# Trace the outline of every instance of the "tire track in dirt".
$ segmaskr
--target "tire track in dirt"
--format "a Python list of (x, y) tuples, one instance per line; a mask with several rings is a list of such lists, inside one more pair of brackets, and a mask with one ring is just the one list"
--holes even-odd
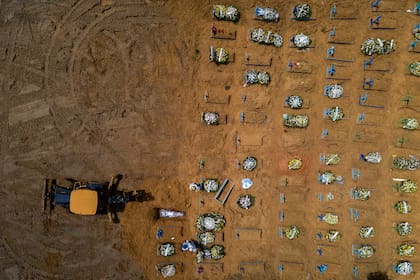
[[(119, 255), (113, 247), (113, 241), (108, 244), (98, 244), (98, 241), (90, 240), (92, 244), (87, 254), (83, 254), (83, 247), (86, 247), (86, 236), (95, 232), (94, 228), (100, 227), (103, 222), (93, 224), (88, 231), (75, 232), (74, 236), (67, 237), (68, 242), (59, 247), (56, 242), (60, 235), (65, 235), (65, 231), (55, 231), (56, 236), (49, 235), (45, 238), (39, 237), (39, 227), (32, 228), (31, 222), (28, 226), (22, 226), (27, 219), (38, 220), (33, 210), (37, 207), (29, 207), (26, 212), (20, 207), (15, 208), (16, 204), (25, 203), (23, 198), (9, 203), (2, 219), (7, 226), (7, 232), (9, 233), (11, 246), (16, 253), (15, 258), (22, 260), (18, 267), (12, 263), (5, 263), (6, 268), (14, 275), (25, 275), (21, 278), (53, 279), (61, 275), (65, 278), (70, 278), (71, 275), (82, 278), (82, 273), (88, 271), (87, 275), (93, 276), (97, 267), (108, 267), (95, 275), (106, 274), (111, 275), (118, 272), (118, 262), (113, 266), (112, 259)], [(2, 190), (20, 193), (22, 184), (28, 184), (27, 192), (39, 195), (39, 189), (30, 182), (32, 176), (40, 176), (53, 173), (60, 173), (63, 164), (59, 163), (58, 168), (50, 164), (62, 157), (68, 148), (57, 151), (50, 150), (64, 145), (56, 137), (60, 134), (55, 131), (48, 131), (44, 136), (40, 130), (50, 126), (52, 118), (31, 120), (18, 123), (8, 124), (9, 114), (1, 112), (2, 147), (12, 145), (10, 150), (2, 150), (2, 158), (6, 160), (5, 153), (10, 154), (7, 168), (4, 168), (4, 160), (2, 170), (7, 188)], [(12, 39), (8, 41), (9, 51), (7, 55), (8, 66), (43, 78), (47, 81), (52, 81), (50, 76), (46, 76), (50, 71), (42, 72), (30, 66), (12, 62), (17, 52), (28, 53), (25, 49), (16, 50), (18, 34), (23, 31), (22, 26), (11, 24), (8, 29)], [(36, 99), (41, 93), (26, 93), (24, 97), (15, 98), (12, 94), (18, 91), (18, 86), (15, 91), (12, 87), (4, 92), (13, 98), (12, 103), (16, 104), (22, 100)], [(72, 223), (65, 225), (59, 223), (59, 216), (53, 216), (54, 223), (50, 223), (50, 227), (64, 226), (69, 233), (79, 217), (75, 217)], [(110, 235), (109, 228), (102, 232), (98, 232), (95, 237), (101, 240), (118, 240), (118, 235)], [(126, 276), (130, 279), (138, 278), (139, 272), (133, 267), (126, 270), (133, 272), (132, 276)], [(16, 83), (15, 77), (17, 70), (8, 74), (7, 80)], [(21, 231), (23, 240), (17, 241), (13, 235), (14, 231)], [(57, 254), (58, 262), (52, 257), (47, 260), (46, 251)], [(48, 273), (49, 266), (58, 267), (59, 271), (55, 273)], [(86, 220), (82, 220), (76, 223), (81, 228), (86, 226)], [(60, 257), (70, 257), (71, 262), (60, 261)], [(69, 249), (72, 245), (75, 253), (69, 256)], [(82, 272), (74, 273), (74, 267), (81, 268)], [(103, 252), (108, 257), (102, 258), (97, 252)], [(98, 165), (95, 173), (100, 174), (101, 169)], [(54, 147), (45, 148), (48, 143), (52, 143)], [(6, 178), (10, 176), (15, 176), (21, 179)], [(91, 164), (87, 162), (86, 167), (92, 168)], [(15, 115), (20, 114), (20, 110), (16, 110)], [(3, 108), (9, 108), (3, 102)], [(22, 176), (26, 176), (26, 180), (22, 180)], [(10, 100), (3, 95), (4, 100)], [(16, 155), (22, 155), (19, 160)], [(29, 235), (33, 238), (23, 238)], [(73, 242), (76, 238), (80, 242)], [(93, 135), (98, 135), (94, 130)], [(36, 87), (42, 88), (42, 84)], [(46, 165), (39, 163), (44, 161)], [(63, 211), (60, 215), (66, 215)], [(126, 259), (122, 256), (121, 261)], [(73, 271), (70, 275), (69, 271)]]
[[(4, 85), (6, 89), (0, 98), (5, 101), (0, 112), (0, 129), (2, 133), (2, 145), (8, 148), (1, 151), (3, 183), (2, 197), (7, 203), (4, 214), (0, 219), (5, 224), (4, 235), (14, 252), (25, 264), (3, 263), (15, 277), (43, 279), (59, 277), (63, 279), (114, 277), (137, 280), (142, 275), (123, 252), (118, 228), (107, 224), (103, 218), (89, 218), (73, 216), (58, 208), (48, 220), (43, 219), (38, 210), (40, 187), (37, 182), (44, 176), (80, 176), (84, 179), (103, 178), (119, 168), (132, 180), (132, 188), (148, 177), (165, 178), (178, 175), (177, 162), (180, 151), (177, 146), (185, 133), (180, 124), (189, 119), (188, 108), (178, 111), (182, 104), (192, 102), (183, 98), (193, 96), (183, 84), (191, 82), (178, 73), (189, 74), (191, 40), (172, 41), (177, 22), (166, 16), (165, 2), (123, 2), (104, 8), (97, 5), (98, 1), (83, 1), (66, 1), (59, 7), (51, 3), (40, 3), (23, 7), (11, 5), (9, 11), (17, 13), (5, 28), (6, 47)], [(101, 79), (91, 80), (95, 104), (83, 104), (91, 88), (84, 85), (82, 77), (90, 65), (83, 60), (89, 58), (87, 45), (93, 43), (103, 46), (96, 58), (103, 61), (109, 52), (115, 56), (102, 65), (110, 74), (112, 83), (101, 83)], [(17, 17), (18, 13), (29, 15), (21, 24)], [(112, 75), (115, 68), (124, 76), (124, 80)], [(38, 14), (48, 9), (48, 20)], [(135, 224), (139, 212), (131, 213)], [(38, 60), (43, 63), (29, 64), (30, 60)], [(109, 46), (102, 42), (114, 41)], [(150, 50), (145, 56), (143, 50)]]

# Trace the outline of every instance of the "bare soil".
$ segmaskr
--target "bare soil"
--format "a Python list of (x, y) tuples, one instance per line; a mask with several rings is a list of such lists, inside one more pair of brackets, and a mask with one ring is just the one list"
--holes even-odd
[[(415, 194), (400, 194), (392, 190), (393, 178), (419, 179), (417, 172), (397, 171), (391, 165), (393, 155), (419, 155), (418, 131), (407, 132), (399, 127), (399, 118), (418, 117), (418, 78), (407, 75), (406, 64), (419, 59), (418, 53), (408, 52), (412, 26), (420, 19), (404, 11), (414, 7), (414, 0), (381, 1), (388, 11), (381, 13), (386, 24), (395, 24), (395, 29), (370, 29), (369, 20), (379, 14), (370, 10), (369, 1), (337, 0), (337, 17), (356, 17), (352, 20), (329, 20), (333, 1), (307, 1), (313, 6), (313, 21), (299, 22), (290, 19), (290, 12), (297, 1), (233, 1), (242, 14), (238, 23), (214, 21), (210, 13), (213, 1), (92, 0), (32, 1), (0, 1), (0, 133), (1, 178), (0, 279), (159, 279), (154, 266), (165, 261), (178, 263), (176, 279), (352, 279), (354, 266), (358, 268), (360, 280), (370, 272), (383, 269), (395, 280), (399, 277), (390, 269), (400, 258), (393, 248), (406, 240), (417, 242), (419, 221), (416, 217), (420, 207)], [(71, 215), (64, 209), (56, 209), (48, 220), (41, 210), (42, 178), (71, 178), (105, 181), (118, 172), (124, 176), (120, 186), (125, 189), (144, 189), (153, 194), (153, 201), (127, 205), (119, 226), (112, 224), (104, 217), (82, 217)], [(196, 238), (195, 220), (198, 214), (212, 211), (222, 212), (227, 222), (223, 232), (226, 257), (212, 264), (197, 265), (193, 254), (180, 252), (182, 240)], [(392, 72), (363, 71), (363, 61), (369, 58), (360, 53), (360, 44), (369, 36), (395, 40), (396, 50), (392, 54), (374, 57), (374, 63)], [(309, 101), (309, 107), (298, 112), (310, 115), (310, 126), (302, 130), (282, 127), (282, 113), (297, 113), (283, 106), (284, 97), (296, 93)], [(208, 177), (223, 180), (228, 177), (235, 186), (231, 195), (223, 207), (210, 194), (190, 192), (187, 185)], [(254, 68), (270, 73), (270, 85), (243, 87), (243, 72), (254, 67), (245, 65), (247, 56), (257, 60), (272, 58), (271, 66)], [(277, 31), (284, 37), (284, 44), (281, 48), (259, 45), (249, 40), (248, 29), (256, 27)], [(323, 87), (334, 80), (326, 80), (326, 67), (332, 63), (336, 64), (336, 78), (343, 78), (345, 97), (334, 101), (323, 96)], [(216, 65), (208, 61), (209, 45), (225, 48), (235, 54), (235, 61), (226, 65)], [(276, 7), (281, 17), (277, 24), (253, 20), (255, 5)], [(335, 58), (355, 60), (351, 62), (327, 62), (328, 34), (336, 26), (336, 40), (353, 41), (350, 45), (335, 44)], [(301, 32), (311, 36), (316, 47), (303, 51), (288, 47), (290, 37)], [(153, 214), (156, 207), (175, 209), (186, 212), (186, 218), (173, 221), (155, 220)], [(215, 111), (227, 116), (227, 124), (211, 127), (199, 122), (202, 111)], [(374, 79), (375, 85), (369, 92), (368, 103), (385, 108), (364, 107), (357, 105), (364, 78)], [(370, 259), (356, 259), (352, 254), (352, 244), (373, 244), (377, 253)], [(345, 183), (326, 186), (317, 182), (318, 171), (329, 170), (343, 177)], [(337, 105), (342, 107), (348, 119), (333, 123), (323, 118), (324, 109)], [(371, 199), (366, 202), (352, 200), (349, 190), (357, 185), (373, 189)], [(156, 249), (159, 243), (167, 240), (177, 244), (177, 254), (167, 258), (157, 256)], [(317, 239), (317, 234), (333, 228), (342, 231), (343, 239), (333, 244)], [(293, 241), (279, 237), (279, 229), (295, 224), (303, 231), (299, 238)], [(290, 73), (286, 71), (289, 60), (303, 61), (310, 65), (311, 73)], [(414, 231), (408, 238), (399, 237), (392, 226), (401, 221), (413, 223)], [(239, 195), (247, 193), (256, 197), (256, 204), (248, 210), (242, 210), (235, 204)], [(338, 166), (324, 166), (319, 161), (320, 153), (334, 153), (343, 155)], [(359, 161), (359, 154), (379, 151), (384, 159), (378, 166)], [(258, 158), (258, 168), (250, 173), (242, 170), (237, 166), (249, 154)], [(236, 32), (236, 40), (210, 39), (210, 27), (212, 23), (223, 33)], [(317, 215), (331, 211), (339, 215), (339, 225), (332, 227), (319, 221)], [(377, 234), (372, 240), (362, 241), (357, 234), (362, 225), (374, 225)], [(404, 198), (413, 206), (413, 213), (400, 215), (391, 207)], [(288, 171), (287, 162), (295, 157), (303, 158), (303, 169)], [(242, 228), (256, 228), (261, 234), (249, 234), (245, 241), (235, 234)], [(247, 191), (241, 189), (241, 178), (251, 178), (255, 184)], [(336, 195), (333, 201), (319, 201), (319, 193), (325, 196), (329, 191)], [(401, 100), (404, 95), (414, 96), (410, 106), (404, 108)], [(352, 168), (361, 169), (360, 181), (352, 180)], [(360, 210), (359, 221), (354, 221), (350, 215), (351, 208)], [(330, 268), (321, 276), (315, 267), (325, 263)], [(364, 111), (365, 125), (356, 124), (357, 116)], [(163, 240), (156, 239), (157, 228), (165, 229)], [(399, 136), (409, 140), (401, 147), (395, 144)], [(418, 270), (418, 255), (409, 258)], [(328, 128), (328, 139), (321, 139), (321, 131)], [(244, 113), (247, 123), (240, 123), (240, 112)], [(284, 222), (279, 219), (280, 210), (285, 214)], [(283, 205), (279, 199), (282, 193), (286, 197)], [(284, 272), (279, 272), (279, 263), (284, 265)], [(317, 249), (323, 249), (322, 257), (317, 254)], [(196, 272), (201, 265), (203, 273)]]

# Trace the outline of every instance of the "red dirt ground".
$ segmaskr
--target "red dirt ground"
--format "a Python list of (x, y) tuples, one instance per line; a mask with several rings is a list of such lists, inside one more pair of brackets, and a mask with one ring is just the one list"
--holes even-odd
[[(2, 182), (0, 190), (2, 206), (0, 237), (0, 279), (159, 279), (154, 266), (162, 261), (178, 263), (177, 279), (352, 279), (356, 265), (363, 280), (369, 271), (384, 270), (394, 279), (400, 279), (390, 268), (400, 259), (393, 248), (405, 241), (417, 242), (419, 222), (416, 218), (420, 204), (415, 200), (416, 194), (400, 194), (392, 190), (392, 177), (419, 180), (418, 173), (391, 169), (392, 155), (418, 155), (418, 132), (405, 132), (397, 125), (401, 117), (418, 117), (418, 78), (407, 75), (406, 64), (420, 59), (417, 53), (407, 51), (413, 25), (419, 22), (419, 18), (404, 11), (414, 6), (414, 0), (382, 1), (385, 8), (397, 11), (381, 13), (384, 20), (396, 20), (396, 30), (370, 30), (368, 20), (378, 14), (370, 11), (369, 1), (337, 0), (337, 16), (353, 11), (356, 20), (332, 20), (328, 18), (333, 1), (307, 1), (313, 6), (315, 21), (301, 22), (290, 20), (290, 11), (297, 1), (232, 1), (242, 14), (238, 23), (214, 21), (210, 16), (212, 1), (86, 0), (52, 1), (0, 1), (0, 63), (1, 105), (0, 114)], [(127, 189), (144, 189), (154, 196), (154, 201), (128, 205), (119, 225), (113, 225), (103, 217), (81, 217), (70, 215), (63, 209), (56, 209), (48, 221), (40, 210), (41, 184), (44, 177), (71, 177), (83, 180), (107, 180), (116, 172), (125, 175), (120, 187)], [(213, 211), (221, 212), (227, 221), (224, 233), (225, 258), (213, 265), (203, 265), (204, 271), (199, 275), (193, 254), (180, 251), (181, 241), (196, 237), (195, 220), (198, 214)], [(336, 45), (336, 58), (354, 58), (354, 62), (337, 62), (337, 76), (346, 74), (343, 85), (346, 97), (333, 101), (322, 95), (323, 88), (328, 82), (325, 78), (327, 39), (334, 25), (338, 38), (354, 40), (352, 45)], [(369, 59), (360, 53), (360, 45), (368, 36), (395, 40), (396, 50), (392, 54), (375, 57), (375, 63), (389, 66), (392, 72), (363, 71), (363, 60)], [(284, 98), (293, 93), (311, 101), (309, 108), (300, 110), (310, 116), (310, 126), (305, 130), (283, 128), (281, 115), (292, 111), (282, 105)], [(224, 207), (215, 202), (211, 195), (189, 192), (188, 184), (207, 177), (231, 180), (236, 186)], [(257, 58), (273, 58), (271, 67), (255, 67), (270, 73), (271, 81), (267, 87), (257, 86), (243, 87), (243, 72), (253, 68), (245, 65), (245, 55)], [(357, 232), (362, 225), (374, 225), (377, 234), (370, 242), (377, 251), (371, 259), (361, 260), (352, 256), (352, 244), (362, 244)], [(338, 214), (341, 222), (334, 228), (342, 232), (343, 238), (331, 248), (326, 241), (317, 239), (315, 234), (333, 228), (318, 221), (317, 215), (330, 211)], [(255, 44), (248, 39), (249, 28), (260, 27), (280, 32), (286, 43), (280, 48)], [(375, 78), (384, 91), (369, 93), (369, 97), (383, 103), (384, 109), (360, 107), (357, 103), (364, 77)], [(166, 225), (168, 238), (177, 245), (177, 254), (168, 258), (157, 256), (156, 229)], [(209, 45), (225, 48), (235, 53), (235, 61), (227, 65), (216, 65), (208, 61)], [(266, 23), (252, 19), (255, 5), (275, 7), (282, 17), (278, 23)], [(316, 47), (302, 52), (288, 47), (288, 38), (300, 32), (310, 35)], [(227, 114), (227, 123), (213, 128), (200, 123), (200, 113), (207, 110)], [(169, 208), (187, 212), (183, 220), (167, 221), (153, 219), (154, 207)], [(344, 185), (323, 186), (316, 181), (319, 170), (331, 170), (344, 178)], [(333, 123), (323, 118), (323, 109), (335, 105), (342, 106), (348, 119)], [(349, 193), (356, 184), (373, 188), (371, 199), (365, 203), (351, 199)], [(304, 61), (313, 66), (310, 74), (287, 73), (288, 59)], [(236, 240), (235, 233), (238, 228), (258, 228), (262, 232), (260, 240)], [(258, 158), (258, 168), (249, 174), (236, 168), (236, 160), (242, 161), (248, 154)], [(278, 229), (293, 224), (302, 229), (302, 235), (294, 241), (279, 238)], [(211, 23), (225, 32), (237, 31), (237, 40), (216, 40), (209, 37)], [(407, 239), (401, 238), (391, 227), (402, 220), (413, 223), (414, 231)], [(248, 210), (239, 209), (234, 201), (244, 192), (256, 196), (256, 205)], [(328, 167), (319, 163), (319, 154), (338, 152), (343, 158), (339, 165)], [(384, 160), (378, 165), (370, 165), (359, 160), (359, 154), (379, 150)], [(402, 198), (413, 204), (413, 212), (402, 217), (391, 207)], [(239, 112), (267, 118), (262, 124), (241, 124)], [(289, 172), (286, 162), (294, 156), (302, 157), (304, 168)], [(377, 126), (357, 125), (356, 118), (361, 112)], [(241, 178), (250, 177), (255, 185), (247, 191), (240, 189)], [(318, 195), (333, 192), (336, 200), (319, 202)], [(405, 95), (413, 95), (410, 109), (402, 106), (401, 97)], [(361, 168), (360, 182), (352, 181), (351, 168)], [(229, 100), (228, 104), (213, 104), (202, 99), (206, 90), (210, 100)], [(350, 208), (360, 209), (360, 218), (356, 223), (350, 216)], [(404, 136), (409, 140), (402, 149), (395, 145), (396, 138)], [(324, 262), (330, 268), (321, 277), (315, 268)], [(320, 140), (321, 130), (329, 128), (329, 140)], [(418, 270), (419, 260), (417, 254), (409, 258)], [(280, 262), (286, 267), (282, 274), (277, 270)], [(279, 211), (286, 213), (284, 222), (279, 220)], [(286, 196), (286, 203), (280, 204), (281, 192)], [(354, 136), (360, 132), (366, 133), (361, 140)], [(281, 183), (285, 177), (290, 179), (287, 187)], [(323, 248), (323, 256), (316, 255), (317, 248)], [(240, 135), (240, 144), (235, 146), (235, 136)], [(204, 159), (204, 169), (199, 168), (199, 160)], [(404, 279), (417, 279), (415, 274)]]

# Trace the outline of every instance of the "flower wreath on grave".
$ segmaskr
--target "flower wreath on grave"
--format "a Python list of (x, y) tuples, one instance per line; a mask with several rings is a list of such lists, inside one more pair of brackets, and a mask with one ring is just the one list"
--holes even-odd
[(224, 227), (226, 222), (224, 216), (216, 212), (211, 212), (213, 213), (207, 213), (198, 215), (196, 222), (197, 229), (200, 231), (221, 231)]
[(411, 212), (412, 211), (412, 207), (407, 201), (403, 200), (398, 202), (394, 205), (394, 207), (397, 211), (398, 212), (402, 214), (407, 214)]
[(299, 4), (294, 7), (293, 10), (293, 15), (295, 16), (296, 20), (307, 20), (311, 17), (312, 13), (312, 9), (310, 5), (306, 3), (302, 3), (304, 4)]
[(291, 226), (290, 226), (285, 230), (285, 234), (286, 238), (290, 239), (291, 240), (298, 238), (300, 234), (300, 230), (297, 226), (293, 225)]
[(340, 232), (336, 230), (328, 230), (328, 231), (325, 235), (325, 239), (330, 242), (335, 242), (341, 239), (342, 236)]
[(222, 20), (231, 21), (235, 22), (239, 20), (239, 12), (237, 8), (233, 6), (217, 5), (213, 5), (212, 12), (212, 16), (219, 20)]
[(363, 54), (371, 56), (373, 54), (377, 54), (379, 55), (384, 54), (388, 54), (394, 51), (395, 49), (395, 45), (394, 40), (383, 40), (379, 38), (368, 38), (362, 43), (361, 47), (361, 51)]
[(401, 236), (405, 236), (409, 235), (412, 231), (413, 228), (412, 225), (407, 222), (401, 222), (397, 224), (396, 229), (399, 235)]
[(374, 237), (375, 233), (375, 231), (373, 227), (371, 226), (363, 226), (360, 228), (359, 235), (362, 239), (365, 239)]
[(238, 198), (237, 203), (238, 206), (243, 209), (248, 209), (254, 205), (255, 203), (255, 197), (251, 195), (247, 194), (246, 195), (242, 195)]
[(410, 180), (406, 180), (397, 184), (396, 185), (398, 191), (403, 192), (409, 193), (416, 192), (417, 190), (417, 182)]
[(171, 243), (164, 243), (160, 245), (159, 248), (160, 255), (167, 257), (167, 256), (171, 256), (175, 254), (175, 246)]

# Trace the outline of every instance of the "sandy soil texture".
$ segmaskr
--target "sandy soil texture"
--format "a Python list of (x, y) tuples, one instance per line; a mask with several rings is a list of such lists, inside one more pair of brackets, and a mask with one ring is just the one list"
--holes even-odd
[[(0, 1), (0, 128), (1, 184), (0, 279), (160, 279), (154, 265), (166, 262), (177, 263), (178, 272), (174, 279), (353, 279), (355, 270), (359, 274), (355, 279), (365, 279), (369, 271), (384, 270), (395, 280), (400, 277), (390, 268), (400, 260), (412, 260), (416, 272), (420, 267), (418, 254), (405, 258), (399, 256), (394, 249), (405, 241), (416, 245), (419, 227), (417, 194), (395, 192), (393, 178), (420, 180), (417, 172), (392, 169), (392, 156), (419, 155), (419, 132), (403, 130), (399, 125), (400, 118), (418, 118), (420, 79), (407, 74), (406, 64), (420, 59), (419, 53), (408, 51), (413, 25), (419, 23), (420, 18), (405, 11), (414, 7), (414, 0), (382, 1), (379, 12), (371, 12), (370, 1), (308, 1), (312, 6), (314, 20), (302, 22), (291, 20), (291, 10), (298, 1), (232, 1), (241, 13), (238, 23), (215, 21), (210, 13), (213, 1), (86, 0), (32, 1)], [(56, 209), (48, 220), (41, 210), (42, 179), (48, 177), (103, 181), (118, 173), (124, 176), (120, 186), (125, 189), (143, 189), (152, 193), (154, 201), (128, 205), (119, 225), (110, 224), (105, 217), (81, 217), (69, 214), (65, 209)], [(218, 211), (226, 217), (226, 227), (218, 237), (227, 254), (222, 260), (197, 265), (193, 254), (180, 252), (182, 240), (196, 238), (195, 220), (198, 214)], [(191, 192), (188, 185), (206, 178), (229, 179), (234, 188), (224, 207), (215, 201), (212, 194)], [(391, 54), (373, 57), (375, 62), (364, 71), (362, 63), (370, 58), (360, 53), (360, 44), (370, 36), (394, 41), (397, 49)], [(282, 34), (285, 43), (280, 48), (257, 44), (249, 40), (249, 29), (259, 27)], [(252, 69), (270, 72), (271, 80), (268, 86), (255, 85), (244, 87), (243, 73)], [(225, 48), (234, 54), (234, 62), (220, 66), (208, 61), (210, 45)], [(286, 113), (308, 114), (310, 119), (308, 129), (284, 128), (281, 116)], [(270, 23), (254, 20), (254, 10), (256, 5), (276, 8), (280, 13), (280, 22)], [(155, 207), (175, 209), (186, 212), (186, 217), (178, 220), (154, 220)], [(289, 47), (290, 37), (302, 32), (311, 37), (312, 47), (303, 51)], [(370, 259), (359, 259), (352, 255), (352, 245), (371, 244), (377, 250)], [(317, 181), (319, 171), (330, 170), (344, 179), (342, 184), (323, 185)], [(208, 126), (199, 121), (203, 111), (219, 112), (226, 122), (217, 126)], [(344, 89), (344, 97), (335, 100), (323, 96), (324, 86), (340, 82)], [(300, 95), (305, 101), (305, 107), (297, 112), (284, 106), (284, 99), (291, 94)], [(165, 240), (176, 244), (176, 255), (166, 258), (157, 255), (156, 247)], [(336, 122), (325, 119), (323, 111), (334, 106), (343, 108), (346, 119)], [(364, 186), (372, 191), (369, 201), (354, 200), (349, 193), (354, 186)], [(279, 231), (291, 225), (297, 225), (302, 231), (298, 240), (288, 240), (279, 236)], [(392, 228), (400, 221), (408, 221), (414, 226), (413, 233), (404, 239)], [(256, 197), (255, 205), (247, 210), (240, 209), (235, 202), (241, 194), (250, 194)], [(331, 229), (340, 230), (343, 239), (334, 244), (316, 237)], [(322, 153), (339, 153), (342, 159), (338, 165), (328, 166), (319, 161)], [(378, 166), (361, 161), (358, 155), (378, 151), (383, 159)], [(239, 164), (249, 155), (256, 157), (259, 165), (253, 172), (242, 171)], [(407, 200), (414, 208), (408, 215), (398, 214), (392, 206), (400, 200)], [(317, 216), (328, 212), (339, 214), (339, 224), (334, 227), (320, 221)], [(363, 241), (358, 234), (360, 226), (374, 226), (375, 238)], [(236, 32), (235, 40), (209, 38), (212, 23), (222, 35)], [(287, 72), (288, 61), (305, 63), (303, 74)], [(288, 170), (287, 162), (294, 157), (303, 159), (301, 170)], [(369, 21), (382, 14), (381, 29), (370, 29)], [(251, 178), (255, 184), (248, 191), (241, 188), (241, 178)], [(326, 79), (326, 68), (335, 65), (334, 79)], [(326, 60), (326, 51), (335, 46), (334, 60)], [(364, 80), (374, 79), (374, 86), (366, 89), (361, 88)], [(336, 20), (328, 17), (335, 2), (337, 6)], [(328, 43), (329, 33), (336, 28), (335, 43)], [(322, 276), (317, 269), (322, 263), (329, 266)], [(401, 100), (405, 96), (413, 96), (408, 106)], [(163, 228), (164, 236), (157, 240), (156, 231)], [(327, 192), (334, 195), (334, 200), (326, 201)], [(268, 64), (264, 66), (249, 66), (250, 63)], [(368, 92), (367, 101), (358, 102)], [(358, 169), (361, 177), (353, 176)], [(328, 138), (322, 135), (328, 128)], [(363, 112), (365, 120), (358, 121)], [(416, 279), (416, 274), (405, 279)]]

